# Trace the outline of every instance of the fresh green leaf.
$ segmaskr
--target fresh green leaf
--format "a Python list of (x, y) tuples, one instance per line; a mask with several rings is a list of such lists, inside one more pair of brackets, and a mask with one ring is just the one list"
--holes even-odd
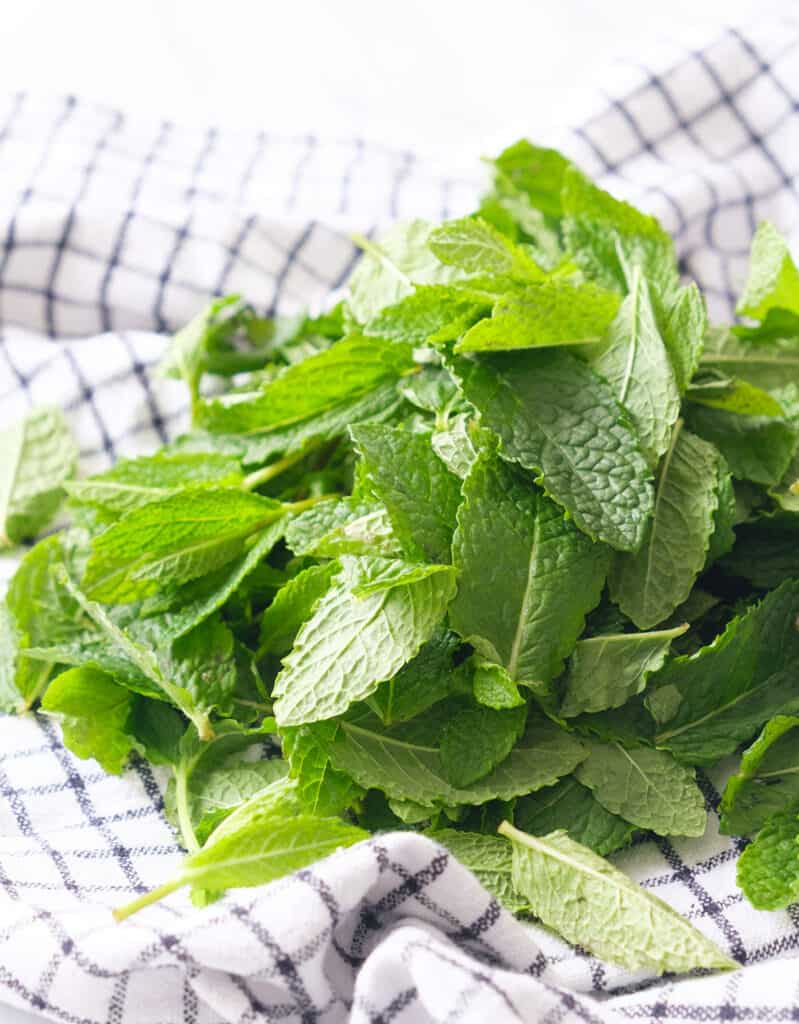
[(605, 744), (591, 741), (589, 757), (576, 768), (576, 776), (579, 782), (591, 789), (595, 797), (607, 810), (644, 829), (650, 829), (661, 835), (701, 836), (705, 832), (707, 817), (702, 794), (696, 783), (693, 770), (678, 763), (668, 752), (644, 747), (626, 749), (619, 743)]
[(482, 357), (479, 362), (460, 361), (456, 366), (466, 396), (480, 412), (482, 423), (502, 439), (501, 456), (538, 473), (537, 480), (557, 503), (565, 507), (580, 530), (621, 550), (637, 550), (654, 503), (650, 474), (629, 421), (611, 394), (610, 387), (574, 356), (562, 350), (544, 350)]
[(744, 380), (766, 391), (781, 387), (790, 382), (799, 383), (799, 342), (796, 337), (779, 337), (755, 341), (740, 338), (728, 329), (715, 329), (707, 332), (704, 351), (700, 361), (700, 368), (720, 373), (726, 377)]
[(381, 684), (369, 700), (369, 706), (379, 713), (385, 725), (409, 720), (457, 691), (459, 678), (458, 671), (454, 666), (454, 656), (460, 645), (459, 637), (440, 625), (414, 658), (407, 663), (393, 678)]
[(78, 451), (62, 413), (56, 409), (39, 409), (32, 412), (24, 419), (0, 432), (0, 548), (18, 543), (33, 536), (46, 526), (56, 513), (63, 497), (63, 484), (74, 472)]
[(619, 308), (619, 296), (589, 282), (577, 284), (555, 279), (529, 285), (522, 293), (503, 296), (494, 305), (491, 318), (480, 320), (460, 338), (455, 347), (458, 352), (492, 351), (598, 342), (611, 324)]
[[(384, 564), (383, 560), (342, 556), (343, 574), (319, 601), (312, 616), (299, 631), (293, 650), (285, 659), (273, 691), (276, 698), (275, 713), (281, 727), (332, 718), (342, 713), (353, 703), (368, 698), (382, 682), (393, 677), (418, 651), (429, 638), (442, 617), (455, 589), (455, 572), (447, 566), (430, 566), (427, 573), (402, 586), (396, 581), (376, 590), (369, 574), (393, 569), (395, 563)], [(356, 596), (355, 591), (371, 582), (373, 589), (365, 597)]]
[(759, 832), (754, 842), (743, 851), (737, 863), (737, 882), (751, 904), (758, 910), (776, 910), (786, 908), (799, 898), (799, 803), (774, 815)]
[(209, 489), (185, 491), (132, 510), (93, 541), (91, 554), (82, 585), (89, 597), (107, 602), (130, 602), (156, 592), (163, 583), (181, 583), (209, 573), (238, 558), (244, 553), (246, 540), (285, 514), (286, 507), (271, 499), (233, 489)]
[(737, 965), (669, 905), (639, 886), (590, 850), (558, 831), (543, 837), (530, 836), (505, 823), (500, 830), (513, 843), (513, 883), (515, 888), (529, 899), (533, 913), (569, 941), (579, 945), (600, 957), (632, 970), (646, 968), (660, 974), (665, 972), (682, 973), (698, 968), (731, 969)]
[(451, 543), (457, 509), (460, 502), (460, 487), (458, 478), (449, 471), (432, 450), (429, 434), (417, 433), (381, 425), (363, 425), (353, 429), (352, 436), (374, 490), (387, 509), (394, 530), (408, 557), (446, 564), (451, 560)]
[(610, 572), (610, 594), (625, 614), (641, 629), (648, 629), (664, 621), (688, 596), (706, 561), (719, 498), (717, 487), (719, 456), (713, 446), (689, 433), (679, 423), (673, 434), (671, 444), (660, 466), (656, 487), (653, 519), (646, 526), (643, 543), (638, 552), (616, 556)]
[(792, 716), (777, 716), (767, 723), (757, 740), (744, 752), (738, 772), (728, 780), (721, 804), (721, 830), (724, 834), (747, 835), (763, 827), (772, 815), (799, 801), (799, 745), (794, 731), (799, 724), (799, 718)]
[(135, 744), (128, 725), (135, 697), (129, 690), (116, 684), (110, 676), (95, 669), (82, 667), (63, 672), (51, 682), (42, 701), (42, 710), (59, 717), (65, 745), (78, 757), (95, 759), (105, 771), (118, 774), (122, 771)]
[(672, 304), (664, 311), (659, 310), (658, 321), (660, 332), (668, 352), (680, 394), (684, 393), (694, 375), (697, 371), (704, 348), (708, 322), (705, 302), (697, 286), (693, 283), (678, 290)]
[(563, 694), (560, 715), (567, 718), (583, 713), (591, 713), (622, 706), (632, 697), (643, 691), (650, 675), (662, 667), (668, 655), (672, 640), (684, 634), (689, 627), (685, 624), (669, 630), (639, 633), (605, 634), (579, 640), (568, 662), (567, 669), (561, 684)]
[(280, 589), (271, 605), (266, 609), (261, 620), (259, 653), (271, 652), (281, 656), (291, 649), (298, 630), (311, 615), (317, 603), (330, 587), (332, 578), (341, 568), (335, 561), (323, 565), (311, 566), (301, 572)]
[[(334, 766), (365, 787), (380, 787), (391, 799), (412, 800), (430, 807), (481, 803), (497, 798), (508, 800), (552, 784), (572, 771), (586, 755), (584, 747), (577, 739), (543, 719), (531, 717), (525, 734), (506, 759), (484, 778), (466, 787), (455, 787), (448, 783), (439, 752), (441, 720), (433, 714), (386, 730), (375, 716), (364, 714), (349, 720), (343, 719), (332, 736), (323, 740)], [(463, 751), (464, 758), (469, 758), (469, 751)]]
[(534, 207), (551, 217), (558, 217), (562, 214), (561, 197), (565, 172), (571, 165), (567, 159), (554, 149), (535, 146), (527, 140), (520, 140), (504, 150), (492, 163), (496, 171), (499, 189), (510, 187), (528, 196)]
[(525, 796), (518, 800), (515, 807), (514, 822), (517, 827), (534, 835), (546, 835), (556, 830), (565, 830), (574, 841), (581, 843), (600, 855), (605, 856), (629, 844), (635, 831), (635, 826), (605, 809), (594, 796), (590, 789), (578, 782), (574, 776), (568, 776), (554, 785)]
[(752, 241), (749, 277), (737, 307), (738, 313), (761, 321), (771, 309), (777, 308), (799, 313), (799, 273), (792, 259), (787, 242), (770, 222), (761, 222)]
[(326, 815), (339, 814), (356, 800), (361, 792), (360, 787), (344, 772), (333, 767), (325, 745), (322, 740), (336, 731), (336, 723), (316, 723), (313, 727), (301, 726), (280, 729), (284, 755), (289, 763), (291, 776), (297, 783), (297, 798), (305, 809), (313, 814)]
[(459, 572), (458, 592), (450, 611), (451, 625), (488, 660), (503, 666), (512, 680), (540, 689), (557, 675), (584, 626), (585, 614), (599, 602), (609, 561), (608, 549), (584, 536), (542, 492), (489, 451), (480, 455), (464, 485), (464, 502), (459, 512), (454, 547), (454, 563)]
[(429, 248), (442, 264), (454, 267), (467, 274), (506, 275), (532, 280), (543, 278), (543, 272), (524, 250), (513, 243), (493, 226), (479, 218), (463, 218), (445, 223), (431, 232), (428, 239)]
[(364, 334), (418, 346), (439, 343), (449, 333), (448, 328), (453, 327), (456, 335), (481, 316), (487, 315), (491, 307), (491, 298), (483, 294), (449, 285), (421, 285), (396, 303), (381, 310), (364, 328)]
[(731, 753), (774, 715), (799, 713), (799, 699), (794, 682), (794, 668), (799, 652), (799, 631), (796, 624), (799, 611), (799, 581), (789, 581), (767, 595), (761, 602), (733, 620), (717, 638), (694, 655), (675, 658), (652, 678), (647, 704), (659, 728), (656, 744), (671, 751), (680, 761), (692, 764), (710, 764)]
[(443, 846), (462, 864), (469, 869), (483, 886), (500, 904), (513, 913), (519, 913), (529, 909), (529, 902), (514, 889), (512, 878), (512, 852), (510, 843), (504, 838), (443, 828), (425, 832), (429, 838)]
[(187, 486), (200, 484), (234, 485), (241, 480), (238, 459), (221, 454), (176, 453), (167, 455), (161, 454), (129, 460), (121, 460), (106, 472), (82, 480), (66, 481), (65, 488), (71, 499), (115, 512), (123, 513), (152, 501), (164, 498)]
[(455, 787), (467, 787), (487, 775), (507, 757), (524, 731), (527, 715), (526, 706), (505, 710), (495, 710), (485, 707), (466, 708), (454, 715), (442, 730), (439, 754), (447, 780)]
[(476, 662), (473, 679), (473, 690), (475, 699), (482, 705), (498, 710), (520, 706), (525, 703), (516, 683), (501, 665), (476, 657)]
[(680, 413), (680, 393), (669, 355), (659, 330), (647, 282), (639, 267), (634, 267), (628, 293), (610, 328), (606, 341), (596, 350), (586, 352), (592, 367), (608, 381), (620, 403), (628, 410), (638, 433), (643, 450), (653, 466), (669, 447), (673, 429)]

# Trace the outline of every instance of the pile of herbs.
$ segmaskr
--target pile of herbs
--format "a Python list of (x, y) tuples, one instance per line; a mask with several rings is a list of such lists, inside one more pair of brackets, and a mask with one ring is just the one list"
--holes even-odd
[(723, 833), (754, 838), (738, 861), (738, 881), (756, 908), (782, 908), (799, 896), (799, 278), (783, 238), (767, 223), (758, 230), (740, 310), (749, 326), (710, 327), (698, 287), (681, 282), (672, 242), (656, 221), (600, 190), (559, 153), (520, 141), (493, 162), (494, 186), (474, 215), (435, 226), (419, 221), (397, 226), (379, 242), (358, 238), (364, 252), (344, 302), (319, 317), (263, 319), (235, 296), (217, 300), (173, 339), (161, 371), (186, 381), (191, 395), (193, 430), (151, 456), (121, 461), (106, 473), (76, 480), (74, 444), (58, 411), (38, 411), (4, 433), (0, 445), (0, 529), (9, 543), (25, 542), (48, 524), (66, 493), (71, 525), (28, 549), (9, 588), (0, 619), (0, 698), (6, 711), (37, 708), (60, 719), (67, 747), (117, 773), (133, 754), (172, 768), (165, 804), (188, 853), (181, 875), (118, 913), (120, 917), (185, 884), (202, 904), (229, 887), (261, 884), (378, 831), (418, 828), (453, 851), (511, 911), (532, 913), (567, 939), (621, 965), (671, 971), (732, 966), (728, 958), (689, 924), (603, 859), (643, 835), (702, 837), (708, 814), (696, 774), (736, 756), (721, 805)]

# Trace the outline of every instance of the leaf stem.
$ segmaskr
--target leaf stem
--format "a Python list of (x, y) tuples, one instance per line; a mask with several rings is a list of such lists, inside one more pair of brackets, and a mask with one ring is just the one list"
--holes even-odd
[(341, 496), (335, 493), (331, 493), (308, 498), (297, 502), (288, 503), (284, 505), (285, 510), (293, 514), (301, 512), (315, 505), (325, 501), (335, 500)]
[(19, 706), (18, 713), (22, 714), (31, 710), (33, 706), (42, 694), (48, 682), (54, 667), (53, 663), (45, 663), (42, 667), (40, 674), (33, 689)]
[(196, 853), (201, 849), (195, 833), (191, 818), (188, 795), (188, 773), (184, 771), (175, 771), (175, 797), (178, 822), (184, 845), (189, 853)]
[(300, 461), (309, 453), (308, 449), (303, 448), (299, 452), (269, 464), (245, 476), (241, 485), (243, 490), (252, 490), (278, 476), (286, 470)]
[(187, 879), (182, 876), (178, 877), (153, 889), (122, 907), (114, 909), (112, 913), (115, 920), (121, 922), (142, 909), (159, 901), (188, 883)]

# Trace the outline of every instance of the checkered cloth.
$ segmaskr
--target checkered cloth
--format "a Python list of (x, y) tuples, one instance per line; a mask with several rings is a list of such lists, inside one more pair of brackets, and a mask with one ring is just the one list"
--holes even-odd
[[(799, 1018), (799, 908), (773, 915), (752, 911), (734, 885), (734, 861), (740, 845), (717, 834), (718, 779), (702, 778), (712, 825), (704, 840), (647, 839), (617, 857), (617, 864), (683, 913), (744, 965), (733, 975), (664, 981), (611, 968), (504, 913), (464, 868), (426, 838), (411, 834), (383, 835), (264, 889), (236, 891), (208, 909), (195, 910), (181, 894), (117, 927), (108, 910), (171, 876), (181, 855), (162, 813), (163, 777), (141, 760), (115, 778), (65, 752), (52, 720), (2, 718), (0, 733), (0, 997), (68, 1024), (208, 1024), (215, 1021), (386, 1024), (651, 1021), (790, 1020)], [(10, 421), (40, 402), (63, 406), (80, 441), (84, 472), (100, 470), (118, 455), (147, 451), (179, 430), (186, 406), (182, 388), (149, 375), (169, 333), (214, 293), (238, 290), (265, 311), (317, 304), (344, 282), (357, 257), (347, 235), (401, 216), (444, 217), (470, 208), (481, 181), (447, 177), (431, 161), (361, 141), (238, 135), (141, 122), (70, 98), (56, 102), (19, 95), (0, 108), (0, 188), (1, 417)], [(602, 185), (656, 212), (677, 238), (685, 271), (700, 281), (717, 316), (728, 316), (756, 222), (767, 216), (789, 231), (798, 219), (795, 177), (799, 163), (799, 26), (786, 20), (725, 33), (695, 52), (666, 48), (642, 66), (626, 64), (589, 123), (560, 142)]]

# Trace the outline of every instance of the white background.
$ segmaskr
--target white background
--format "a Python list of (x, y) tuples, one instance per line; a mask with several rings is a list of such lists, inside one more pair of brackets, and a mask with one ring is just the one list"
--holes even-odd
[[(596, 103), (610, 63), (621, 56), (645, 62), (647, 51), (664, 39), (701, 42), (713, 28), (778, 7), (796, 9), (796, 0), (605, 0), (407, 0), (216, 0), (7, 0), (1, 6), (0, 89), (65, 92), (180, 121), (295, 133), (369, 138), (414, 149), (450, 164), (453, 171), (525, 134), (544, 141), (556, 138), (563, 125), (578, 121)], [(30, 1023), (34, 1018), (0, 1006), (1, 1024)]]

